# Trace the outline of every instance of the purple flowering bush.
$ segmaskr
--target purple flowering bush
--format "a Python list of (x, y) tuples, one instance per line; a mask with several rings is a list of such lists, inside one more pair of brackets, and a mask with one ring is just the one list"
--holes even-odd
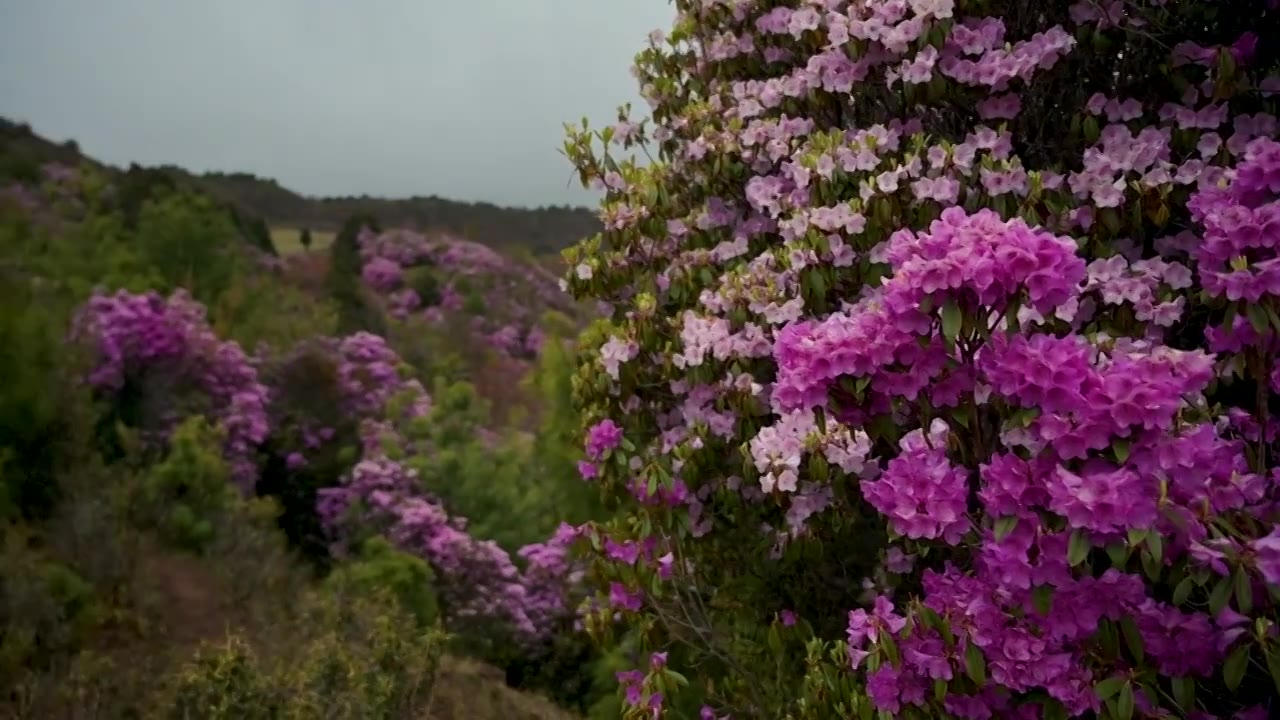
[(536, 357), (544, 336), (538, 324), (541, 313), (550, 308), (567, 314), (574, 311), (571, 299), (558, 287), (556, 276), (535, 262), (522, 262), (506, 256), (485, 245), (446, 235), (429, 235), (399, 228), (379, 233), (365, 227), (358, 238), (364, 284), (384, 298), (390, 315), (401, 320), (419, 319), (438, 326), (452, 316), (468, 318), (467, 331), (480, 342), (506, 356), (523, 359)]
[[(180, 291), (166, 299), (154, 293), (137, 296), (124, 291), (93, 296), (76, 317), (74, 335), (88, 344), (96, 360), (87, 382), (116, 405), (139, 393), (149, 398), (142, 428), (162, 444), (176, 425), (196, 408), (216, 422), (225, 436), (225, 454), (236, 484), (246, 493), (257, 491), (281, 496), (286, 514), (299, 512), (294, 499), (312, 503), (319, 524), (315, 529), (292, 517), (284, 528), (296, 544), (307, 546), (309, 530), (320, 530), (341, 546), (379, 533), (399, 548), (427, 561), (441, 582), (442, 607), (452, 630), (515, 643), (535, 644), (573, 620), (576, 571), (566, 549), (575, 532), (567, 525), (548, 542), (521, 548), (518, 560), (492, 540), (477, 539), (418, 478), (416, 454), (432, 455), (452, 452), (448, 446), (417, 441), (432, 415), (432, 398), (382, 337), (362, 331), (342, 338), (315, 338), (268, 365), (264, 375), (275, 384), (271, 390), (259, 378), (257, 364), (233, 342), (219, 340), (206, 324), (203, 307)], [(336, 477), (302, 482), (309, 464), (322, 460), (326, 469), (342, 468), (343, 441), (354, 441), (359, 456)], [(267, 453), (283, 465), (283, 480), (263, 485), (259, 458)], [(182, 402), (189, 393), (201, 401), (197, 406)]]
[(87, 343), (96, 361), (86, 381), (95, 391), (115, 404), (132, 424), (143, 429), (154, 439), (163, 441), (180, 420), (198, 410), (220, 424), (225, 436), (225, 453), (235, 484), (250, 492), (257, 477), (257, 450), (269, 431), (267, 412), (268, 390), (259, 379), (257, 367), (236, 343), (219, 339), (207, 324), (204, 307), (180, 290), (165, 298), (156, 293), (135, 294), (122, 290), (112, 294), (96, 293), (78, 312), (72, 331), (72, 338)]
[[(677, 1), (676, 25), (637, 56), (636, 73), (653, 118), (572, 132), (565, 149), (585, 182), (602, 190), (605, 231), (566, 253), (574, 295), (607, 303), (613, 314), (588, 331), (575, 389), (588, 428), (581, 474), (626, 508), (617, 520), (585, 528), (599, 590), (588, 625), (599, 638), (640, 638), (653, 655), (621, 675), (629, 718), (697, 715), (703, 718), (1263, 718), (1280, 692), (1280, 421), (1280, 119), (1280, 7), (1272, 0), (1220, 4), (1129, 0), (1036, 4), (980, 0)], [(640, 146), (655, 159), (643, 166), (623, 155)]]

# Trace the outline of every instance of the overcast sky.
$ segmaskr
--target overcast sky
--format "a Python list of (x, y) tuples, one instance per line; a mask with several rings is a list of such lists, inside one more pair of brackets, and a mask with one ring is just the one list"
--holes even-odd
[(563, 122), (588, 116), (595, 125), (612, 121), (618, 104), (630, 101), (639, 112), (647, 109), (630, 74), (631, 61), (652, 28), (669, 28), (675, 8), (663, 0), (0, 0), (0, 115), (31, 123), (37, 132), (56, 140), (76, 139), (85, 152), (109, 163), (176, 164), (195, 170), (249, 171), (306, 194), (435, 195), (509, 205), (591, 204), (594, 196), (580, 188), (562, 154)]

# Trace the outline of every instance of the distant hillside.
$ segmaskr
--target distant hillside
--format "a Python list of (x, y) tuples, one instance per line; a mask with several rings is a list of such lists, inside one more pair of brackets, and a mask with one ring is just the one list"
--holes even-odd
[[(192, 173), (176, 166), (167, 165), (149, 169), (162, 171), (184, 185), (189, 184), (235, 206), (244, 213), (264, 219), (271, 226), (336, 231), (346, 218), (356, 213), (373, 213), (384, 226), (447, 231), (495, 247), (523, 247), (536, 254), (554, 253), (601, 229), (597, 217), (588, 209), (557, 206), (533, 209), (500, 207), (492, 204), (454, 201), (433, 196), (396, 199), (361, 197), (314, 198), (301, 195), (271, 180), (246, 173)], [(83, 162), (120, 171), (81, 153), (75, 141), (56, 143), (35, 133), (29, 126), (0, 118), (0, 181), (10, 178), (33, 180), (44, 162), (71, 164)]]

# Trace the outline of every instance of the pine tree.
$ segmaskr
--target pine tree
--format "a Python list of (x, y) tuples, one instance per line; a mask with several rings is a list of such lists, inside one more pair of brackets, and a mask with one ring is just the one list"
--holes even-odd
[(348, 218), (330, 248), (330, 266), (328, 276), (329, 293), (339, 307), (339, 330), (344, 333), (366, 330), (378, 333), (382, 328), (383, 323), (376, 307), (370, 304), (360, 285), (362, 262), (359, 249), (359, 234), (366, 227), (375, 232), (380, 231), (376, 218), (367, 214), (357, 214)]

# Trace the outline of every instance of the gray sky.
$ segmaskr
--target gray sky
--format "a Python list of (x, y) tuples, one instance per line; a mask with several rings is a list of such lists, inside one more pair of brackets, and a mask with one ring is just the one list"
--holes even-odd
[(431, 195), (509, 205), (593, 204), (595, 195), (581, 189), (560, 149), (563, 123), (587, 115), (595, 126), (612, 121), (617, 105), (630, 100), (637, 114), (648, 110), (630, 73), (631, 60), (653, 28), (669, 29), (675, 8), (665, 0), (0, 0), (0, 115), (31, 123), (36, 131), (55, 140), (76, 139), (85, 152), (110, 163), (175, 164), (194, 170), (246, 171), (273, 178), (305, 194)]

